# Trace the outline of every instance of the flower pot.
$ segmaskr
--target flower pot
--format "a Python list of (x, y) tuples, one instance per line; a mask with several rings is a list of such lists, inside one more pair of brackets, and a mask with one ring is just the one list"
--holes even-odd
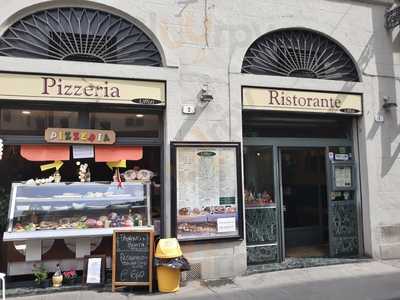
[(63, 281), (63, 277), (62, 275), (56, 276), (53, 275), (52, 278), (53, 287), (57, 288), (60, 287), (61, 287)]
[(40, 288), (48, 288), (50, 285), (50, 281), (49, 279), (45, 279), (40, 282), (37, 282), (37, 286)]
[(79, 283), (79, 278), (77, 277), (73, 277), (75, 278), (65, 278), (64, 277), (63, 284), (70, 285), (75, 285)]

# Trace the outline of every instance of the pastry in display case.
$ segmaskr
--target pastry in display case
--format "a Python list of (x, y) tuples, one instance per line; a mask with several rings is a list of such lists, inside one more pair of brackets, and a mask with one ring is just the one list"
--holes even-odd
[(199, 236), (208, 237), (218, 236), (222, 233), (220, 228), (217, 225), (225, 220), (229, 220), (234, 224), (230, 224), (236, 228), (238, 222), (236, 206), (232, 205), (220, 206), (208, 206), (200, 208), (183, 207), (178, 210), (177, 225), (177, 230), (178, 236), (182, 239), (198, 238)]
[(52, 230), (54, 237), (80, 236), (76, 230), (97, 229), (98, 235), (108, 235), (112, 233), (113, 228), (120, 228), (151, 225), (150, 208), (150, 181), (138, 181), (136, 182), (124, 182), (122, 185), (114, 182), (102, 182), (82, 183), (78, 182), (68, 183), (49, 183), (39, 185), (35, 184), (13, 183), (12, 187), (8, 229), (4, 236), (4, 240), (10, 241), (20, 239), (19, 234), (23, 233), (27, 234), (32, 238), (41, 238), (45, 232)]
[(258, 207), (271, 206), (275, 205), (274, 199), (273, 198), (272, 193), (265, 190), (260, 193), (256, 193), (248, 189), (245, 189), (245, 202), (246, 208)]

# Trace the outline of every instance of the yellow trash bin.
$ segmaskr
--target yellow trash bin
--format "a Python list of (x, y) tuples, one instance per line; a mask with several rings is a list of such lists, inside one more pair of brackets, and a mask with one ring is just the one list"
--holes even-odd
[[(180, 286), (180, 270), (164, 266), (157, 266), (157, 273), (158, 287), (160, 292), (165, 292), (165, 293), (178, 291)], [(177, 239), (173, 238), (167, 239), (160, 239), (156, 248), (155, 257), (161, 259), (169, 259), (176, 258), (182, 256), (182, 252), (179, 245)]]

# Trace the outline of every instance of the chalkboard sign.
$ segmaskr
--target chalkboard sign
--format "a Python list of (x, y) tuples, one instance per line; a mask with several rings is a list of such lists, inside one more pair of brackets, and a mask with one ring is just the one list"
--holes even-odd
[(115, 230), (113, 236), (113, 253), (112, 276), (112, 289), (114, 292), (116, 288), (128, 286), (149, 286), (149, 291), (152, 292), (152, 269), (153, 253), (154, 231), (153, 229), (135, 229), (131, 230)]

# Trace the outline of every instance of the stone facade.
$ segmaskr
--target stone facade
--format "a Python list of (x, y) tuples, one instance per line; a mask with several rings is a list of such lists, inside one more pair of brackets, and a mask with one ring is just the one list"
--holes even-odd
[[(384, 13), (393, 1), (297, 0), (278, 1), (274, 0), (232, 0), (228, 1), (208, 0), (153, 0), (121, 1), (99, 0), (90, 1), (64, 0), (26, 0), (12, 1), (0, 0), (0, 35), (11, 24), (25, 15), (41, 9), (60, 6), (85, 6), (109, 11), (127, 18), (149, 33), (162, 52), (164, 64), (163, 68), (88, 63), (0, 57), (0, 71), (15, 71), (109, 77), (119, 77), (163, 80), (167, 81), (167, 104), (165, 114), (165, 197), (166, 233), (170, 235), (170, 160), (169, 145), (170, 141), (242, 141), (241, 86), (245, 85), (359, 93), (363, 94), (364, 114), (357, 122), (361, 184), (363, 232), (365, 254), (377, 258), (400, 258), (400, 187), (400, 159), (399, 110), (386, 111), (382, 109), (383, 97), (396, 99), (399, 88), (400, 64), (399, 42), (396, 29), (389, 33), (384, 26)], [(294, 27), (310, 29), (328, 36), (344, 47), (356, 62), (362, 82), (349, 82), (241, 74), (241, 67), (244, 54), (253, 41), (264, 34), (277, 29)], [(244, 242), (238, 242), (184, 245), (183, 250), (192, 263), (202, 264), (202, 278), (214, 278), (232, 276), (246, 271), (246, 247)], [(207, 105), (199, 103), (199, 92), (204, 84), (208, 84), (215, 100)], [(181, 113), (182, 104), (195, 104), (197, 109), (196, 114), (188, 116)], [(377, 113), (384, 117), (384, 123), (375, 122)]]

